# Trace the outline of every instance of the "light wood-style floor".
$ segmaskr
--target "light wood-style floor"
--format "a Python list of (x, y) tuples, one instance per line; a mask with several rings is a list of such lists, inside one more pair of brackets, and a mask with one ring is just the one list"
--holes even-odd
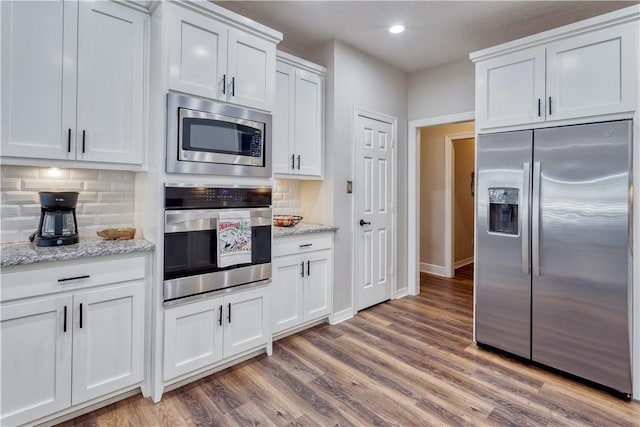
[(361, 312), (353, 319), (334, 326), (325, 324), (276, 342), (272, 358), (263, 355), (166, 394), (158, 405), (138, 395), (68, 422), (64, 425), (109, 426), (232, 426), (236, 425), (321, 426), (345, 425), (366, 426), (378, 425), (425, 426), (461, 425), (568, 426), (640, 426), (640, 403), (624, 401), (605, 393), (541, 369), (476, 347), (472, 340), (472, 274), (467, 267), (453, 280), (423, 274), (421, 278), (421, 294), (381, 304)]

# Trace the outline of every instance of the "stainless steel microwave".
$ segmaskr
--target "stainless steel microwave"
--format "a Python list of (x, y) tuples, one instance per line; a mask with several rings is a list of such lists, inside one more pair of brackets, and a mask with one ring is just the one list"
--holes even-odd
[(166, 169), (167, 173), (180, 173), (264, 177), (272, 176), (271, 159), (271, 136), (272, 118), (269, 114), (213, 101), (172, 93), (167, 94), (167, 138)]

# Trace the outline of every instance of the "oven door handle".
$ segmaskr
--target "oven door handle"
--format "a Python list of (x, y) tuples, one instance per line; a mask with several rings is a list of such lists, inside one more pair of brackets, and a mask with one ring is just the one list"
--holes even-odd
[[(170, 233), (190, 231), (211, 230), (216, 230), (218, 223), (218, 219), (220, 210), (189, 210), (185, 211), (177, 210), (169, 210), (165, 212), (165, 233)], [(272, 212), (271, 208), (249, 208), (243, 210), (251, 213), (251, 223), (252, 227), (272, 225)], [(244, 211), (241, 209), (224, 210), (228, 212), (239, 211)]]

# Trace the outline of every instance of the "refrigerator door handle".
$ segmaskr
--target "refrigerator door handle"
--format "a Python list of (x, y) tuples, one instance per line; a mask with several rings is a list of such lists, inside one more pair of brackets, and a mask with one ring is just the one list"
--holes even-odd
[(533, 169), (533, 179), (532, 210), (531, 214), (532, 226), (532, 272), (534, 276), (540, 276), (540, 262), (539, 258), (540, 252), (540, 246), (539, 242), (540, 234), (540, 190), (541, 168), (540, 162), (534, 162)]
[(520, 213), (521, 217), (522, 252), (522, 272), (527, 275), (530, 273), (530, 265), (529, 261), (530, 257), (529, 226), (529, 210), (530, 188), (531, 184), (530, 179), (530, 162), (523, 163), (522, 205)]

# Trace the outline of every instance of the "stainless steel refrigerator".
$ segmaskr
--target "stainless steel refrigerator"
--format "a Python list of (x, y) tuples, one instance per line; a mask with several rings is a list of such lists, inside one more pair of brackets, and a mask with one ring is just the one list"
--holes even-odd
[(632, 120), (623, 120), (601, 123), (479, 135), (477, 155), (477, 191), (475, 337), (476, 341), (597, 383), (626, 394), (631, 394), (632, 243), (631, 238)]

